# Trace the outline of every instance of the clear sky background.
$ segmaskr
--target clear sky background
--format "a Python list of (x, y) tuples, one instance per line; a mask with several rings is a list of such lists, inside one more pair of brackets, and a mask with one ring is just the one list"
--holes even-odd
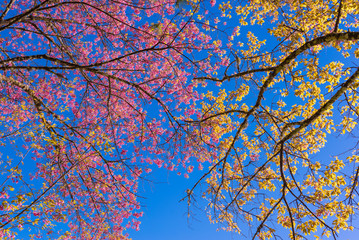
[[(199, 240), (203, 239), (210, 240), (224, 239), (222, 240), (239, 239), (232, 233), (221, 231), (217, 231), (218, 225), (210, 223), (204, 212), (203, 208), (192, 207), (190, 217), (187, 216), (188, 210), (186, 201), (178, 202), (186, 195), (185, 190), (193, 186), (198, 177), (205, 172), (196, 171), (187, 179), (182, 176), (178, 176), (173, 172), (169, 172), (163, 169), (155, 170), (152, 176), (158, 182), (150, 184), (146, 182), (138, 193), (147, 198), (140, 200), (144, 206), (143, 209), (144, 215), (141, 219), (140, 232), (131, 231), (130, 236), (134, 240)], [(205, 207), (203, 200), (200, 207)], [(202, 199), (198, 196), (198, 202)]]

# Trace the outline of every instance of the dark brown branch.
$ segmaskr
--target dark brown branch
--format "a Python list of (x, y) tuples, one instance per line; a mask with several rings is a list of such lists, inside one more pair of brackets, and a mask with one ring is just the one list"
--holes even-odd
[(350, 193), (348, 197), (346, 198), (349, 199), (349, 204), (352, 200), (353, 193), (358, 182), (359, 168), (359, 167), (357, 167), (356, 172), (354, 178), (353, 185), (352, 185)]
[(52, 1), (53, 0), (46, 0), (44, 1), (30, 9), (24, 12), (23, 13), (6, 20), (7, 21), (1, 21), (0, 24), (0, 31), (1, 31), (18, 22), (22, 19), (28, 16), (36, 11), (43, 6)]
[(274, 70), (274, 67), (267, 67), (269, 68), (254, 69), (238, 73), (231, 75), (226, 76), (221, 79), (210, 77), (198, 77), (193, 79), (198, 80), (209, 80), (217, 82), (223, 82), (230, 79), (235, 78), (241, 77), (246, 75), (258, 72), (266, 72)]
[(339, 25), (341, 16), (342, 6), (342, 1), (344, 0), (340, 0), (339, 2), (339, 6), (337, 15), (335, 25), (333, 32), (336, 33), (338, 30)]
[(342, 84), (340, 89), (322, 106), (310, 117), (300, 123), (300, 126), (292, 131), (284, 137), (282, 138), (281, 142), (284, 142), (288, 140), (305, 128), (320, 116), (333, 105), (333, 104), (340, 96), (344, 94), (347, 89), (356, 81), (359, 76), (359, 67), (354, 73), (346, 82)]
[(210, 119), (218, 117), (224, 115), (232, 113), (246, 114), (247, 112), (245, 111), (234, 109), (230, 110), (228, 110), (223, 112), (217, 113), (207, 117), (203, 118), (199, 120), (192, 120), (194, 121), (189, 120), (185, 120), (185, 122), (190, 123), (202, 123)]
[(10, 0), (10, 1), (6, 7), (6, 8), (3, 12), (0, 17), (0, 22), (3, 21), (4, 18), (7, 14), (9, 10), (10, 10), (12, 6), (15, 1), (16, 0)]

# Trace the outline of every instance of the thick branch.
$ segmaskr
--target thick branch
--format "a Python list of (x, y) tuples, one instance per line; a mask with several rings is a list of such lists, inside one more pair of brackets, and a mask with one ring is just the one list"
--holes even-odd
[(335, 34), (338, 30), (339, 25), (341, 16), (342, 4), (342, 0), (340, 0), (339, 5), (337, 16), (334, 29), (333, 31)]
[(320, 116), (333, 105), (333, 104), (340, 96), (344, 94), (347, 89), (352, 85), (359, 76), (359, 67), (355, 72), (346, 82), (342, 84), (341, 88), (321, 107), (310, 117), (304, 121), (300, 123), (300, 126), (292, 131), (284, 137), (282, 138), (281, 142), (284, 142), (283, 143), (291, 138), (314, 121), (316, 119)]

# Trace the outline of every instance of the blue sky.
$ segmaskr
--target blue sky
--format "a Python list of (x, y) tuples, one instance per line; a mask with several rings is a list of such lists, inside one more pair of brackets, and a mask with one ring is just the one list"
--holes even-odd
[[(144, 214), (141, 220), (140, 232), (133, 231), (129, 233), (133, 240), (199, 240), (203, 239), (210, 240), (224, 239), (222, 240), (239, 239), (232, 233), (217, 230), (218, 225), (210, 223), (203, 210), (204, 204), (202, 200), (201, 208), (191, 207), (191, 216), (187, 216), (188, 210), (186, 201), (179, 202), (185, 195), (186, 189), (192, 187), (202, 172), (196, 171), (187, 179), (182, 176), (178, 176), (173, 172), (169, 172), (163, 169), (156, 169), (152, 177), (157, 183), (145, 183), (140, 189), (139, 194), (147, 198), (140, 200), (144, 206), (143, 208)], [(197, 201), (201, 201), (200, 196)]]

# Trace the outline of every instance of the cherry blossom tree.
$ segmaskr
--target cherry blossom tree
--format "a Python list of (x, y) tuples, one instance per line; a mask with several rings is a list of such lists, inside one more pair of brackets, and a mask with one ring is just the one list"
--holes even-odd
[[(139, 218), (142, 214), (137, 198), (138, 183), (154, 167), (161, 167), (180, 172), (192, 169), (188, 164), (192, 152), (201, 152), (203, 162), (211, 156), (195, 139), (181, 119), (195, 115), (194, 105), (201, 97), (194, 88), (199, 84), (192, 76), (212, 70), (207, 54), (213, 47), (210, 36), (202, 31), (203, 24), (195, 21), (194, 17), (198, 4), (181, 3), (171, 0), (135, 0), (131, 1), (115, 0), (10, 0), (1, 2), (0, 19), (0, 116), (1, 170), (0, 235), (2, 239), (14, 239), (21, 231), (28, 232), (30, 238), (89, 239), (127, 239), (126, 228), (139, 229)], [(193, 57), (201, 51), (201, 58)]]

